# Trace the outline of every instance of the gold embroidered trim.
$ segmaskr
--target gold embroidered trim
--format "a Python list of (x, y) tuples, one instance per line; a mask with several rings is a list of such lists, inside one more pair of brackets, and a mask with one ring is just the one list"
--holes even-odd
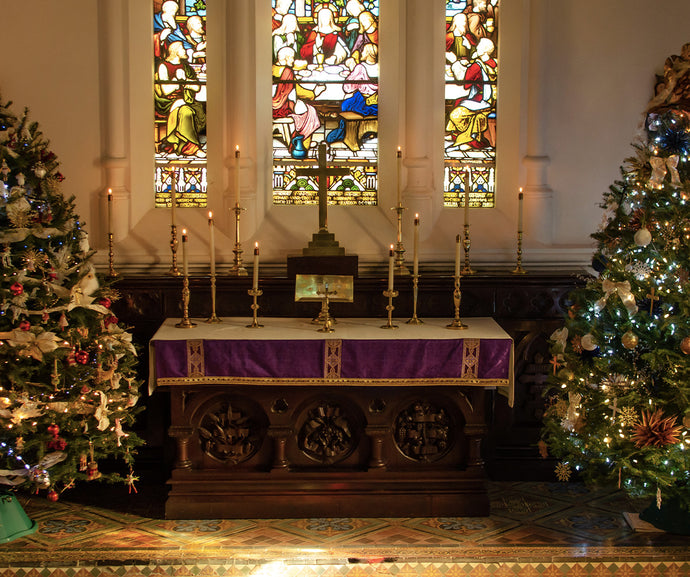
[(342, 349), (342, 339), (325, 340), (324, 363), (324, 379), (329, 380), (336, 379), (340, 379), (341, 375)]
[(192, 378), (199, 377), (203, 377), (205, 373), (204, 353), (202, 340), (187, 340), (187, 369), (188, 377)]
[(480, 339), (463, 339), (463, 356), (461, 374), (461, 378), (477, 378), (479, 361)]

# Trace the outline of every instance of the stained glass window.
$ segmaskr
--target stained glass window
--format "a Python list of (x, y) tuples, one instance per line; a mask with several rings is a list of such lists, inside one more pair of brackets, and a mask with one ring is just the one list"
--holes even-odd
[(379, 0), (272, 0), (272, 78), (273, 204), (317, 204), (318, 182), (314, 177), (297, 175), (300, 166), (313, 164), (320, 142), (327, 142), (329, 162), (347, 163), (350, 168), (348, 175), (330, 178), (328, 185), (329, 204), (375, 205), (377, 201), (378, 175), (378, 105), (379, 59), (378, 48)]
[(444, 206), (455, 207), (464, 206), (464, 190), (469, 185), (469, 207), (495, 207), (496, 117), (498, 54), (498, 0), (458, 0), (446, 2), (445, 75), (445, 139)]
[(154, 0), (153, 36), (154, 42), (154, 102), (155, 114), (154, 123), (155, 155), (155, 206), (160, 207), (170, 206), (172, 187), (175, 186), (178, 205), (184, 207), (205, 207), (207, 202), (206, 155), (206, 0)]

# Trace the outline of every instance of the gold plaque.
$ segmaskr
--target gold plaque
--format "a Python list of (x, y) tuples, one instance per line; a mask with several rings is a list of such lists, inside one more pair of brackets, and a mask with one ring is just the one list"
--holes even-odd
[(330, 302), (353, 302), (353, 276), (341, 275), (305, 275), (297, 274), (295, 286), (295, 302), (322, 301), (327, 295)]

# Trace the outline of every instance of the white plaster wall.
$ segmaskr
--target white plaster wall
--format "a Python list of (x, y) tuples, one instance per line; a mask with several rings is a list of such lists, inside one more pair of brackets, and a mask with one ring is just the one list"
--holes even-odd
[(679, 54), (683, 44), (690, 41), (690, 3), (685, 0), (556, 0), (548, 2), (547, 54), (550, 63), (544, 110), (547, 152), (551, 159), (549, 170), (550, 183), (554, 191), (554, 226), (556, 243), (573, 244), (585, 242), (601, 221), (601, 210), (598, 206), (602, 195), (619, 176), (624, 159), (633, 155), (632, 143), (641, 125), (644, 108), (653, 94), (654, 74), (662, 72), (664, 60), (671, 54)]
[[(516, 190), (525, 182), (524, 156), (534, 152), (547, 156), (546, 184), (553, 192), (547, 211), (552, 242), (535, 239), (526, 230), (524, 263), (531, 267), (588, 263), (591, 244), (589, 237), (600, 221), (600, 196), (617, 177), (652, 92), (654, 77), (669, 54), (678, 54), (683, 43), (689, 41), (690, 2), (682, 0), (502, 0), (501, 63), (512, 68), (501, 72), (497, 208), (472, 213), (472, 257), (478, 268), (505, 267), (515, 261)], [(16, 112), (28, 105), (62, 163), (65, 194), (76, 194), (78, 211), (86, 221), (94, 245), (106, 248), (102, 219), (104, 190), (109, 176), (101, 161), (107, 156), (107, 126), (122, 125), (126, 139), (127, 175), (121, 210), (128, 224), (115, 246), (119, 269), (169, 267), (169, 220), (164, 211), (153, 209), (149, 178), (153, 166), (149, 136), (151, 65), (136, 54), (149, 46), (150, 8), (148, 0), (0, 0), (4, 53), (0, 62), (0, 93), (14, 102)], [(414, 211), (423, 212), (421, 242), (422, 264), (451, 265), (454, 239), (462, 224), (462, 211), (441, 208), (441, 145), (429, 136), (443, 124), (433, 103), (442, 99), (442, 88), (412, 83), (414, 66), (431, 67), (439, 54), (419, 53), (413, 42), (425, 42), (422, 34), (415, 40), (404, 32), (417, 22), (442, 39), (443, 28), (424, 16), (424, 8), (442, 0), (384, 0), (397, 23), (380, 41), (393, 47), (402, 60), (381, 87), (382, 95), (400, 95), (393, 104), (381, 103), (381, 153), (393, 158), (397, 144), (414, 151), (403, 176), (409, 221)], [(262, 262), (283, 266), (287, 254), (298, 253), (315, 231), (315, 207), (270, 207), (265, 173), (270, 157), (254, 120), (267, 98), (262, 91), (265, 83), (257, 82), (213, 109), (209, 104), (210, 136), (222, 148), (208, 157), (217, 164), (209, 173), (214, 213), (219, 211), (218, 260), (221, 266), (232, 261), (233, 228), (227, 209), (234, 199), (230, 158), (236, 141), (243, 147), (243, 199), (248, 208), (241, 238), (247, 255), (255, 239), (262, 243)], [(393, 217), (395, 162), (382, 157), (380, 208), (336, 208), (329, 215), (329, 226), (347, 250), (359, 253), (361, 263), (384, 264), (387, 245), (396, 237)], [(230, 90), (236, 75), (251, 72), (250, 65), (263, 66), (252, 31), (268, 0), (235, 0), (219, 10), (227, 29), (236, 26), (239, 37), (208, 58), (225, 69), (217, 86), (208, 86), (211, 95)], [(112, 118), (101, 93), (105, 74), (99, 49), (104, 4), (125, 3), (124, 22), (113, 22), (128, 40), (121, 54), (128, 71), (123, 118)], [(184, 215), (190, 230), (191, 270), (207, 268), (207, 229), (204, 209)], [(534, 10), (541, 11), (543, 53), (537, 61), (544, 67), (537, 87), (529, 83), (530, 24)], [(232, 62), (239, 45), (256, 52), (237, 67)], [(539, 151), (528, 150), (530, 129), (539, 133)], [(245, 115), (230, 109), (235, 101), (251, 103)], [(100, 262), (105, 263), (108, 251), (100, 251)]]
[(100, 109), (99, 96), (99, 53), (97, 27), (97, 2), (92, 0), (29, 0), (22, 2), (0, 0), (0, 23), (3, 48), (0, 58), (0, 93), (3, 99), (13, 101), (13, 110), (18, 115), (28, 106), (31, 120), (38, 122), (44, 135), (51, 143), (51, 148), (61, 162), (60, 170), (66, 179), (61, 186), (66, 196), (75, 195), (77, 210), (91, 236), (100, 232), (98, 209), (91, 209), (102, 186)]

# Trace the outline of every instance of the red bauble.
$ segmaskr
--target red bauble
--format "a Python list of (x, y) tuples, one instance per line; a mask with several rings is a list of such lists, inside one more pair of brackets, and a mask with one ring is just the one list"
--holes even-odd
[(21, 283), (15, 282), (10, 286), (10, 290), (14, 296), (18, 296), (22, 294), (24, 291), (23, 285)]
[(59, 496), (57, 492), (53, 490), (52, 490), (47, 493), (47, 499), (51, 501), (55, 502), (58, 500)]
[(119, 321), (117, 317), (113, 315), (110, 315), (104, 319), (104, 322), (106, 326), (106, 329), (109, 325), (113, 324), (116, 325)]
[(89, 354), (87, 351), (83, 350), (78, 350), (75, 354), (75, 359), (77, 363), (84, 365), (88, 363), (89, 359)]
[(103, 297), (98, 301), (100, 305), (101, 305), (106, 308), (110, 308), (112, 303), (111, 299), (106, 297)]
[(47, 431), (50, 433), (53, 438), (57, 438), (60, 430), (58, 425), (57, 425), (53, 423), (47, 427)]
[(29, 331), (31, 327), (31, 324), (27, 319), (23, 320), (19, 323), (19, 329), (23, 331)]
[(67, 447), (67, 442), (63, 438), (57, 437), (47, 443), (47, 448), (54, 451), (62, 451)]

